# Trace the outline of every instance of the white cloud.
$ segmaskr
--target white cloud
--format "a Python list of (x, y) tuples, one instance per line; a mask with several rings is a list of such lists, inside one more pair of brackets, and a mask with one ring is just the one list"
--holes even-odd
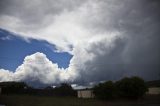
[(0, 69), (0, 80), (1, 82), (6, 81), (12, 81), (13, 79), (13, 73), (8, 70)]
[[(160, 26), (159, 21), (160, 17), (157, 11), (160, 6), (156, 1), (143, 1), (136, 0), (132, 1), (126, 0), (70, 0), (67, 2), (64, 0), (34, 0), (31, 4), (27, 0), (21, 1), (13, 0), (7, 4), (9, 6), (1, 6), (0, 25), (1, 28), (14, 32), (25, 39), (28, 38), (40, 39), (45, 40), (56, 46), (58, 52), (62, 52), (65, 51), (72, 54), (73, 56), (67, 69), (59, 69), (57, 65), (48, 60), (44, 55), (41, 61), (45, 63), (43, 67), (36, 62), (40, 59), (36, 54), (26, 57), (23, 64), (17, 68), (13, 75), (16, 80), (25, 80), (23, 79), (37, 80), (43, 83), (50, 83), (59, 82), (67, 80), (73, 80), (81, 83), (105, 80), (111, 79), (115, 80), (126, 75), (138, 75), (143, 77), (146, 79), (157, 79), (159, 71), (159, 59), (160, 55), (158, 46), (159, 44), (159, 28)], [(9, 71), (2, 70), (3, 74), (12, 75)], [(31, 59), (34, 64), (29, 64)]]
[(74, 71), (72, 69), (72, 71), (67, 69), (63, 70), (65, 69), (58, 68), (58, 65), (53, 63), (47, 58), (45, 54), (37, 52), (37, 53), (25, 57), (23, 64), (18, 67), (15, 72), (11, 72), (7, 70), (1, 69), (0, 72), (0, 81), (25, 81), (31, 83), (37, 82), (43, 84), (54, 84), (67, 81), (70, 82), (71, 82), (75, 79), (76, 75)]

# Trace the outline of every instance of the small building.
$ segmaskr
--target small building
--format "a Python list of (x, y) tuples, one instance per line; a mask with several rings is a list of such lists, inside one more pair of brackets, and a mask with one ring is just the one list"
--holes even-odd
[(78, 90), (77, 93), (78, 98), (94, 98), (94, 95), (92, 90), (86, 89), (88, 90)]
[(147, 85), (149, 88), (148, 87), (148, 92), (146, 92), (146, 94), (153, 95), (160, 95), (160, 80), (152, 80), (154, 81), (149, 81), (148, 80)]
[(160, 94), (160, 87), (150, 87), (149, 89), (148, 87), (148, 92), (145, 94), (156, 95)]

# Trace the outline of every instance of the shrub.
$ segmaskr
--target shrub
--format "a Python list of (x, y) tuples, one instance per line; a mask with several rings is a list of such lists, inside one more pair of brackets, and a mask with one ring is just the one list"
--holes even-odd
[(57, 96), (75, 96), (76, 94), (76, 93), (70, 85), (65, 83), (62, 83), (61, 86), (54, 88), (54, 91)]
[(118, 93), (118, 95), (122, 97), (130, 98), (134, 98), (136, 99), (143, 96), (147, 90), (147, 87), (143, 79), (142, 79), (138, 77), (134, 77), (128, 78), (127, 77), (122, 79), (121, 80), (116, 82), (116, 85), (115, 83)]
[(104, 83), (101, 83), (97, 85), (93, 88), (93, 93), (94, 93), (96, 98), (103, 99), (112, 99), (114, 95), (114, 91), (115, 89), (114, 85), (112, 81), (108, 81)]

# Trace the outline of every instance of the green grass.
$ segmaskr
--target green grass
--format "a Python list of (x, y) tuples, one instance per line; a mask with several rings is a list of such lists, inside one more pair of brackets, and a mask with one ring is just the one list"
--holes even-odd
[[(93, 99), (81, 99), (74, 97), (52, 97), (42, 96), (24, 95), (0, 95), (0, 104), (5, 104), (7, 106), (147, 106), (159, 106), (160, 102), (159, 103), (159, 98), (155, 97), (155, 98), (143, 100), (137, 101), (128, 101), (118, 100), (108, 101), (104, 101)], [(152, 100), (153, 99), (155, 100)]]

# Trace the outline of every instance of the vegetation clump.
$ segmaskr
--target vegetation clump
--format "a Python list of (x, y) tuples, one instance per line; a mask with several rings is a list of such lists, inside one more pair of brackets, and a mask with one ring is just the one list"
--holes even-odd
[(93, 88), (93, 93), (95, 94), (96, 98), (105, 99), (109, 99), (113, 98), (113, 97), (115, 90), (114, 83), (112, 81), (108, 81), (104, 83), (101, 83), (97, 85)]
[(144, 80), (138, 77), (129, 77), (131, 78), (126, 77), (122, 79), (118, 81), (117, 80), (114, 84), (112, 81), (108, 81), (103, 83), (101, 83), (97, 85), (93, 88), (93, 93), (94, 93), (96, 98), (103, 99), (111, 99), (117, 97), (127, 98), (132, 99), (137, 99), (141, 97), (146, 93), (148, 89)]

